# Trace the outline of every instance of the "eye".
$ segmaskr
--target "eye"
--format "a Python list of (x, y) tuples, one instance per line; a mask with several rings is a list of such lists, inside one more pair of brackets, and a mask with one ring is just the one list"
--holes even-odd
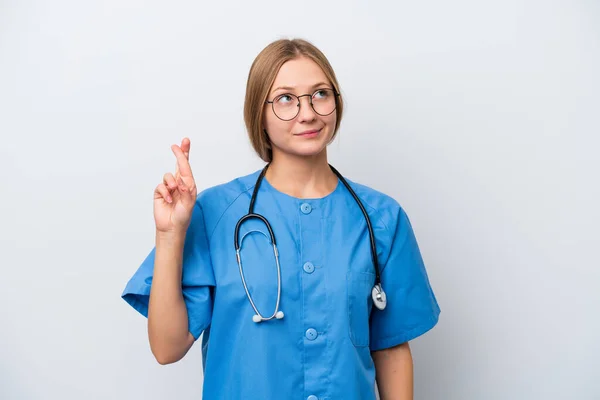
[(314, 93), (313, 98), (320, 99), (324, 99), (328, 97), (330, 93), (329, 92), (329, 91), (325, 89), (320, 89), (322, 90), (318, 90)]
[(277, 97), (276, 102), (280, 104), (285, 105), (290, 104), (293, 100), (292, 96), (288, 94), (284, 94)]

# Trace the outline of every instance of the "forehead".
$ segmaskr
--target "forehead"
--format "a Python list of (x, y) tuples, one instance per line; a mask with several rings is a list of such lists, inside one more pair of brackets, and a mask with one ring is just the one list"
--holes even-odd
[(320, 82), (329, 82), (326, 75), (318, 64), (308, 58), (303, 57), (291, 60), (284, 63), (280, 69), (276, 77), (272, 86), (272, 90), (275, 90), (279, 87), (290, 87), (300, 91), (310, 89), (316, 84)]

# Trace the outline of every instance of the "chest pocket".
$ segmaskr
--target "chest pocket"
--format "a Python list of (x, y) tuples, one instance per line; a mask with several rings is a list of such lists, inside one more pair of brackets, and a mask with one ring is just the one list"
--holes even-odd
[(359, 347), (365, 347), (370, 345), (370, 326), (369, 322), (371, 309), (373, 304), (372, 301), (371, 293), (375, 280), (375, 274), (370, 272), (348, 271), (346, 280), (347, 306), (350, 338), (354, 346)]

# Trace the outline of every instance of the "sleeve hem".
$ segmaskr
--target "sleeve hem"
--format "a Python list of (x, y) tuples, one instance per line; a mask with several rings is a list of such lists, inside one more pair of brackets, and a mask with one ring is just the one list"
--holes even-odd
[(197, 327), (193, 328), (189, 327), (190, 328), (189, 331), (190, 333), (194, 338), (196, 342), (208, 327), (210, 325), (206, 324), (208, 325), (204, 326), (201, 325)]
[[(124, 301), (126, 302), (143, 316), (147, 318), (148, 316), (148, 302), (147, 302), (151, 287), (146, 284), (144, 284), (136, 290), (125, 289), (121, 296)], [(210, 324), (197, 324), (189, 315), (190, 311), (188, 308), (188, 330), (195, 340), (198, 340), (204, 331)], [(142, 297), (145, 300), (141, 300)]]
[(148, 304), (147, 300), (150, 293), (150, 285), (143, 284), (134, 290), (128, 286), (121, 294), (122, 299), (142, 315), (147, 318), (148, 314)]
[(397, 335), (387, 337), (377, 340), (372, 340), (370, 346), (370, 350), (373, 351), (381, 350), (393, 347), (414, 339), (424, 334), (433, 328), (439, 320), (439, 311), (424, 323), (410, 330)]

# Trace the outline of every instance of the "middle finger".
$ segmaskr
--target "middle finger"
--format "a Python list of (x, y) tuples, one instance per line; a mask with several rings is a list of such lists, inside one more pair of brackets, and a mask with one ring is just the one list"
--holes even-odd
[(171, 148), (177, 159), (177, 172), (179, 176), (186, 177), (193, 177), (190, 165), (188, 160), (180, 147), (176, 145), (172, 145)]

